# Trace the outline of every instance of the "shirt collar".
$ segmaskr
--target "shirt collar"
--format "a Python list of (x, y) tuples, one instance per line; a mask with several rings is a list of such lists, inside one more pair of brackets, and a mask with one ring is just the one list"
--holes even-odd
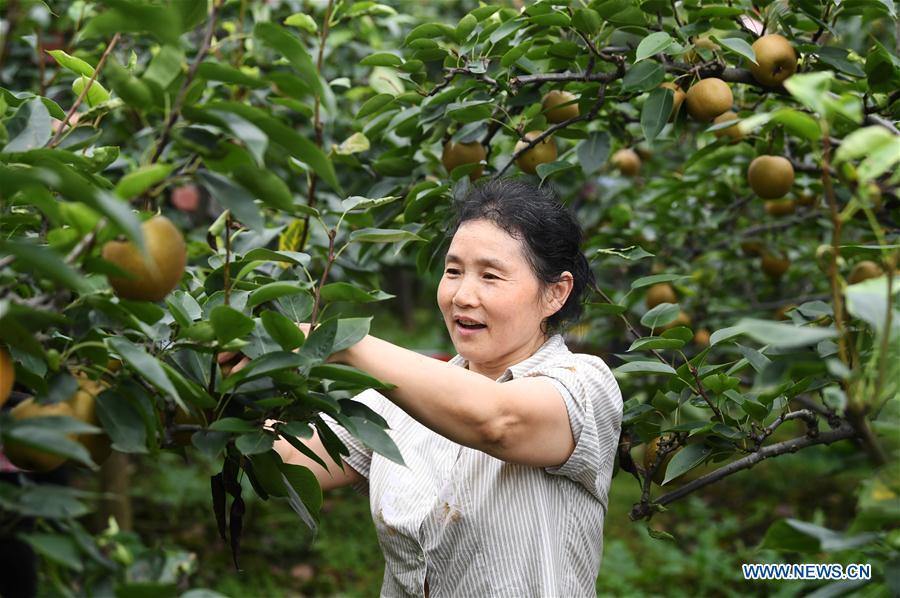
[[(502, 382), (521, 377), (546, 361), (552, 356), (560, 352), (567, 350), (564, 340), (561, 334), (554, 334), (533, 354), (522, 361), (507, 368), (504, 373), (497, 381)], [(461, 357), (458, 353), (448, 362), (464, 368), (468, 366), (468, 360)]]

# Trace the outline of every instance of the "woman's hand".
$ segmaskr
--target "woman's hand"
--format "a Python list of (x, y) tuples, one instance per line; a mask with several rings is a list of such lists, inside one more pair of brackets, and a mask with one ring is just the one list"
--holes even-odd
[(227, 376), (231, 374), (239, 371), (243, 368), (250, 362), (250, 358), (239, 352), (222, 352), (217, 355), (217, 361), (222, 371), (223, 376)]

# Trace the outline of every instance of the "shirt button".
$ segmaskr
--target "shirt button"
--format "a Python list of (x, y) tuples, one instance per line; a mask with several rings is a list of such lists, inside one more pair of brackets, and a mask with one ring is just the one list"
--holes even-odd
[(424, 554), (423, 553), (419, 553), (417, 559), (418, 557), (419, 562), (423, 562), (423, 564), (426, 560), (426, 558)]

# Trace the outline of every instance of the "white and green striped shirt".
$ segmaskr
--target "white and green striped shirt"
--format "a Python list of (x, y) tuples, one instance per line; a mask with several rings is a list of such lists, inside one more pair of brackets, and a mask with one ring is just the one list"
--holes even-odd
[[(534, 355), (507, 369), (497, 382), (525, 376), (545, 376), (557, 387), (566, 405), (576, 445), (572, 456), (561, 466), (544, 468), (507, 463), (478, 450), (456, 444), (419, 423), (379, 393), (371, 389), (354, 397), (382, 415), (391, 427), (389, 432), (407, 464), (405, 468), (375, 453), (329, 419), (325, 419), (351, 452), (344, 460), (367, 480), (355, 486), (359, 492), (369, 495), (372, 515), (386, 562), (381, 596), (423, 596), (427, 573), (429, 596), (478, 596), (594, 596), (603, 545), (603, 526), (622, 416), (622, 399), (618, 385), (606, 364), (597, 356), (571, 353), (558, 333), (546, 341)], [(457, 355), (449, 363), (466, 368), (468, 362)]]

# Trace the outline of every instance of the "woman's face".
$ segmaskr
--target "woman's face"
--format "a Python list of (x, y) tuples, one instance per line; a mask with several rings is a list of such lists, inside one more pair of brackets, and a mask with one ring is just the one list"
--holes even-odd
[[(540, 328), (541, 322), (563, 306), (572, 286), (572, 275), (565, 271), (560, 282), (552, 284), (542, 293), (537, 279), (525, 257), (523, 242), (510, 236), (506, 231), (487, 220), (473, 220), (462, 223), (454, 236), (445, 259), (445, 268), (437, 292), (438, 303), (455, 348), (462, 357), (469, 360), (469, 369), (497, 379), (507, 367), (531, 356), (546, 340)], [(480, 326), (466, 329), (460, 321), (477, 322)]]

